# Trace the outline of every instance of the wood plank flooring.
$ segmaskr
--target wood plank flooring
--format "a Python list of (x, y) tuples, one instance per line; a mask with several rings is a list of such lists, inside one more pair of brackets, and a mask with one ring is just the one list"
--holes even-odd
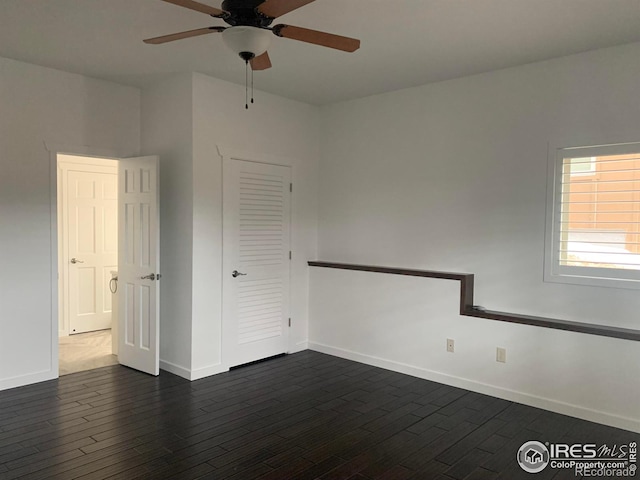
[(310, 351), (305, 351), (192, 382), (164, 372), (156, 378), (117, 365), (73, 374), (57, 380), (0, 392), (0, 480), (27, 479), (67, 480), (78, 479), (132, 479), (342, 480), (460, 480), (577, 478), (570, 473), (548, 469), (536, 475), (524, 473), (515, 461), (517, 449), (527, 440), (620, 444), (640, 440), (637, 434), (576, 419)]

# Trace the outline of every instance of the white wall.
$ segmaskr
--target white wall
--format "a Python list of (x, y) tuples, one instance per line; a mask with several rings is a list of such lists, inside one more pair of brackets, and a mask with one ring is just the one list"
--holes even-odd
[(194, 77), (194, 239), (193, 306), (193, 368), (198, 376), (215, 371), (224, 363), (221, 353), (221, 346), (222, 270), (222, 159), (218, 153), (218, 146), (278, 158), (291, 165), (294, 190), (292, 201), (292, 261), (291, 306), (292, 326), (290, 334), (290, 347), (292, 351), (306, 349), (308, 318), (308, 269), (306, 262), (316, 256), (317, 226), (317, 164), (319, 156), (319, 108), (256, 91), (255, 102), (247, 111), (244, 107), (244, 87), (196, 73)]
[[(323, 109), (323, 148), (320, 173), (319, 260), (431, 269), (476, 274), (476, 303), (497, 310), (640, 329), (638, 291), (543, 283), (543, 269), (547, 157), (549, 145), (557, 147), (639, 141), (640, 105), (640, 44), (633, 44), (337, 104)], [(576, 405), (578, 410), (594, 410), (612, 418), (619, 415), (633, 419), (635, 428), (640, 428), (640, 404), (630, 402), (639, 395), (638, 381), (631, 381), (624, 363), (637, 367), (640, 343), (630, 342), (459, 317), (438, 307), (430, 310), (422, 325), (408, 324), (392, 303), (401, 290), (393, 285), (381, 293), (389, 305), (379, 315), (371, 303), (358, 296), (344, 298), (343, 311), (338, 317), (329, 302), (354, 279), (349, 271), (334, 279), (333, 274), (313, 271), (310, 342), (411, 365), (424, 370), (519, 392), (526, 397), (544, 397), (553, 402)], [(589, 352), (589, 360), (572, 362), (563, 379), (573, 371), (582, 383), (550, 381), (563, 358), (582, 358), (563, 353), (565, 344), (573, 352)], [(479, 371), (480, 351), (493, 357), (496, 345), (507, 346), (509, 362), (503, 370)], [(473, 340), (473, 347), (437, 361), (447, 338)], [(390, 325), (403, 332), (404, 343), (401, 351), (386, 342), (371, 341), (386, 336)], [(522, 385), (522, 377), (539, 371), (535, 385)], [(368, 333), (356, 341), (352, 335), (340, 333), (355, 327), (356, 331)], [(376, 285), (367, 276), (359, 288)], [(423, 301), (430, 304), (434, 299), (427, 289)], [(381, 314), (385, 321), (370, 321)], [(592, 364), (600, 365), (591, 377)]]
[(317, 224), (317, 165), (319, 154), (319, 108), (256, 91), (256, 101), (247, 112), (244, 108), (244, 87), (197, 74), (178, 77), (143, 91), (143, 150), (148, 154), (159, 153), (161, 157), (161, 219), (163, 288), (161, 292), (161, 367), (187, 378), (195, 379), (223, 371), (227, 368), (221, 355), (222, 264), (222, 159), (218, 152), (219, 146), (282, 159), (292, 164), (294, 189), (292, 218), (293, 234), (293, 254), (291, 310), (293, 322), (290, 341), (292, 351), (306, 348), (308, 320), (308, 268), (305, 263), (316, 256)]
[(318, 108), (258, 92), (252, 110), (244, 112), (244, 88), (193, 74), (177, 75), (142, 92), (136, 89), (0, 58), (0, 236), (2, 273), (0, 281), (0, 389), (56, 378), (57, 372), (57, 352), (51, 350), (58, 330), (51, 313), (57, 302), (51, 298), (55, 239), (51, 231), (55, 167), (50, 151), (107, 156), (132, 156), (143, 152), (160, 155), (161, 223), (161, 366), (191, 379), (220, 371), (221, 233), (220, 160), (216, 145), (236, 147), (258, 153), (286, 156), (293, 162), (294, 183), (299, 190), (294, 196), (294, 250), (292, 311), (293, 315), (292, 350), (306, 348), (308, 303), (307, 260), (316, 256), (316, 188), (319, 139)]
[(142, 148), (146, 155), (160, 155), (160, 269), (162, 276), (160, 284), (160, 367), (185, 375), (191, 368), (192, 306), (193, 208), (192, 158), (193, 152), (192, 130), (193, 126), (192, 109), (192, 74), (185, 74), (172, 77), (143, 91), (142, 100)]
[(88, 153), (122, 155), (136, 154), (139, 149), (140, 127), (140, 95), (138, 90), (73, 74), (0, 58), (0, 347), (0, 390), (15, 386), (53, 378), (57, 375), (56, 352), (52, 352), (52, 346), (57, 338), (57, 317), (51, 313), (57, 304), (57, 299), (52, 299), (52, 282), (55, 277), (56, 235), (52, 233), (52, 198), (55, 188), (55, 166), (47, 149), (61, 148), (70, 153)]

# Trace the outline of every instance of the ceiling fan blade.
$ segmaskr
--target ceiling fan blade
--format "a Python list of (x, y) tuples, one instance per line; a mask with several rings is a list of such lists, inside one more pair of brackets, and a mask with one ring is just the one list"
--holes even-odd
[(225, 27), (208, 27), (173, 34), (142, 40), (148, 44), (161, 44), (178, 40), (197, 36), (212, 33), (216, 33), (221, 32), (227, 28)]
[(352, 38), (331, 34), (324, 32), (293, 26), (280, 24), (273, 27), (273, 33), (278, 36), (327, 47), (347, 52), (353, 52), (360, 48), (360, 40)]
[(165, 2), (180, 6), (203, 13), (216, 17), (222, 17), (226, 16), (226, 12), (217, 8), (207, 5), (191, 0), (163, 0)]
[(272, 67), (271, 61), (267, 52), (266, 52), (261, 55), (250, 60), (251, 68), (255, 71), (265, 70)]
[(257, 7), (257, 11), (270, 18), (276, 18), (290, 12), (314, 1), (315, 0), (267, 0)]

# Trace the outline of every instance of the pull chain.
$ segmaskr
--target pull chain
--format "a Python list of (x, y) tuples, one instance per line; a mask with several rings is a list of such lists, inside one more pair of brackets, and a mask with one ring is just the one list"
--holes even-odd
[(248, 66), (249, 64), (248, 60), (245, 60), (245, 109), (248, 109)]
[(252, 67), (251, 72), (251, 102), (253, 105), (254, 101), (254, 72)]

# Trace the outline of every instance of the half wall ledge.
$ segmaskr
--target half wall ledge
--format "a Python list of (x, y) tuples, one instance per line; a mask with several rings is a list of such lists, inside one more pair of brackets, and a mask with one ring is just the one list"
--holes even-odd
[(640, 341), (640, 330), (555, 319), (474, 308), (474, 274), (459, 273), (364, 265), (315, 261), (309, 261), (308, 265), (312, 267), (328, 268), (420, 277), (460, 281), (460, 314), (466, 316), (562, 330), (635, 341)]

